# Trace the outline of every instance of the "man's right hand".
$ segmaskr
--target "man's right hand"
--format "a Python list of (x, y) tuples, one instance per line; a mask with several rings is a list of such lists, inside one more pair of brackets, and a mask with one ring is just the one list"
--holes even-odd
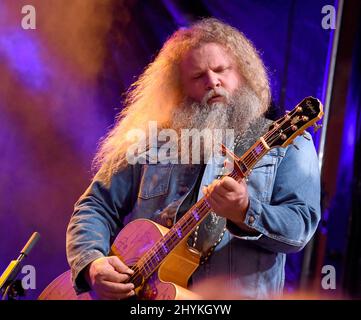
[(109, 257), (104, 257), (96, 259), (87, 266), (85, 270), (85, 277), (90, 286), (95, 292), (100, 299), (117, 300), (128, 298), (134, 295), (134, 283), (123, 283), (129, 279), (130, 275), (135, 272), (127, 266), (116, 256), (111, 256)]

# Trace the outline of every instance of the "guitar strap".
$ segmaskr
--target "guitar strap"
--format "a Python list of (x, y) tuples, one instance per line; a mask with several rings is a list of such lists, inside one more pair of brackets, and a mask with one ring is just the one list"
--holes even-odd
[[(202, 263), (204, 263), (213, 251), (216, 246), (220, 243), (224, 234), (226, 225), (226, 219), (217, 215), (212, 211), (190, 236), (187, 243), (198, 250), (202, 255)], [(234, 153), (238, 156), (242, 156), (257, 140), (260, 137), (265, 134), (272, 123), (272, 121), (262, 117), (252, 122), (245, 132), (235, 139)], [(201, 190), (199, 192), (201, 195)]]

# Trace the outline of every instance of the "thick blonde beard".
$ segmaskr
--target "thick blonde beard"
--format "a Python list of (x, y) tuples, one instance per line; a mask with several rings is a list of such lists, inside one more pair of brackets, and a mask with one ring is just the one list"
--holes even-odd
[[(223, 144), (227, 144), (225, 140), (227, 136), (226, 129), (234, 130), (234, 137), (246, 131), (252, 122), (263, 114), (263, 108), (260, 100), (254, 92), (246, 87), (236, 90), (235, 94), (229, 95), (221, 90), (221, 92), (226, 94), (226, 102), (217, 102), (210, 104), (206, 102), (208, 99), (203, 98), (201, 103), (193, 101), (188, 98), (177, 108), (174, 111), (170, 123), (170, 128), (176, 130), (180, 138), (181, 132), (184, 128), (189, 130), (196, 129), (200, 131), (209, 128), (212, 132), (214, 141), (222, 141)], [(206, 154), (210, 154), (212, 145), (208, 143), (201, 146), (202, 155)]]
[(170, 120), (170, 128), (179, 131), (182, 129), (196, 129), (201, 130), (206, 129), (219, 129), (223, 130), (228, 129), (233, 129), (236, 134), (244, 132), (252, 121), (262, 115), (263, 109), (259, 99), (249, 88), (243, 88), (237, 90), (232, 96), (228, 97), (227, 103), (217, 102), (210, 104), (204, 102), (204, 98), (201, 103), (193, 101), (188, 98), (178, 107), (174, 111)]

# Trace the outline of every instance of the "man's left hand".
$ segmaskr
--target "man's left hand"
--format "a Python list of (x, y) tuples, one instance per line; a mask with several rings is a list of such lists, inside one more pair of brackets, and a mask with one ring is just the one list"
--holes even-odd
[(249, 206), (249, 199), (248, 195), (247, 186), (243, 179), (240, 183), (228, 176), (227, 176), (222, 179), (213, 181), (211, 185), (202, 188), (202, 190), (214, 212), (221, 216), (226, 218), (238, 225), (243, 224), (245, 219), (245, 216)]

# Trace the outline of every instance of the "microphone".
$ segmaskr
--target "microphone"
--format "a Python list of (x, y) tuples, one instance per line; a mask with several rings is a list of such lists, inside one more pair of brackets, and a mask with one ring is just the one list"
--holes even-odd
[(30, 238), (21, 251), (20, 254), (23, 254), (24, 256), (28, 256), (30, 252), (33, 248), (40, 238), (40, 234), (38, 232), (34, 232)]
[(33, 248), (40, 238), (40, 234), (38, 232), (34, 232), (26, 244), (20, 252), (19, 256), (16, 260), (12, 260), (1, 276), (0, 279), (0, 291), (1, 291), (5, 288), (9, 287), (16, 278), (19, 272), (21, 264), (24, 258), (28, 256), (30, 252)]

